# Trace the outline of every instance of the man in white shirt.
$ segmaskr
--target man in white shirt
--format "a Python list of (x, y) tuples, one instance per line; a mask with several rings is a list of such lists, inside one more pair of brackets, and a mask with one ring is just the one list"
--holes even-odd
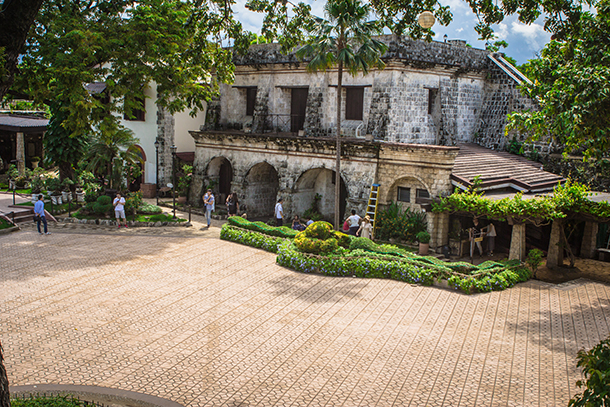
[(283, 200), (284, 199), (280, 198), (275, 206), (275, 210), (274, 210), (276, 221), (276, 226), (279, 227), (283, 225), (283, 217), (284, 217), (282, 204)]
[(360, 226), (361, 218), (358, 214), (357, 216), (355, 209), (351, 211), (352, 215), (348, 218), (349, 224), (349, 234), (355, 236)]
[(115, 215), (117, 220), (118, 228), (122, 227), (121, 226), (121, 219), (122, 217), (124, 224), (125, 228), (129, 227), (127, 225), (125, 212), (124, 207), (125, 202), (125, 198), (122, 197), (120, 193), (117, 192), (116, 196), (113, 202), (113, 205), (115, 209)]

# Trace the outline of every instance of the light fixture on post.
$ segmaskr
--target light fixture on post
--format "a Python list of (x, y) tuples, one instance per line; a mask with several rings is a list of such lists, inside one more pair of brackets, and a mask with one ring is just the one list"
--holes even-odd
[(156, 177), (155, 181), (156, 187), (156, 203), (158, 206), (159, 202), (159, 144), (160, 146), (159, 138), (156, 138), (156, 139), (154, 143), (156, 152)]
[(175, 215), (176, 210), (175, 193), (175, 186), (176, 182), (175, 177), (175, 162), (177, 146), (173, 145), (170, 148), (172, 156), (172, 184), (173, 206), (173, 219), (176, 219), (176, 213)]

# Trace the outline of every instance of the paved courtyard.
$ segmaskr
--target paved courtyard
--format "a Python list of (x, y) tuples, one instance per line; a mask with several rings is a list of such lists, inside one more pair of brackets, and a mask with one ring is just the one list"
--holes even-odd
[(394, 281), (326, 277), (296, 273), (274, 264), (275, 255), (217, 239), (218, 229), (179, 236), (173, 231), (167, 235), (128, 230), (78, 234), (76, 229), (56, 229), (51, 236), (40, 236), (31, 229), (0, 237), (0, 338), (4, 348), (11, 386), (49, 383), (101, 386), (145, 393), (193, 406), (566, 406), (580, 377), (575, 358), (578, 349), (592, 346), (608, 335), (610, 323), (610, 286), (582, 280), (558, 286), (531, 281), (502, 292), (469, 296), (438, 288), (416, 286)]

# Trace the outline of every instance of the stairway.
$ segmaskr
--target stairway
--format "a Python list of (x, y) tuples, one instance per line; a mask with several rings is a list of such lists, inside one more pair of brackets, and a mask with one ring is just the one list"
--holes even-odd
[(378, 196), (380, 184), (372, 184), (369, 196), (368, 204), (367, 205), (366, 214), (369, 215), (372, 227), (373, 227), (373, 239), (375, 232), (376, 224), (376, 220), (378, 201)]
[[(14, 224), (29, 222), (33, 221), (34, 215), (34, 208), (25, 206), (10, 205), (11, 211), (14, 211)], [(9, 219), (13, 220), (13, 215), (5, 213), (5, 214)]]

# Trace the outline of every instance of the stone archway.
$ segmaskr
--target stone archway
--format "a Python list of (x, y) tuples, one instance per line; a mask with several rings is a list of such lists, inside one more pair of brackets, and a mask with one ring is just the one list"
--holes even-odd
[[(332, 222), (334, 217), (334, 201), (335, 179), (335, 172), (329, 169), (323, 168), (315, 168), (306, 171), (300, 175), (293, 189), (292, 200), (292, 213), (302, 215), (306, 210), (310, 208), (316, 194), (322, 195), (319, 206), (320, 211), (324, 219)], [(341, 177), (340, 210), (340, 219), (344, 218), (346, 208), (347, 190), (344, 180)]]
[(220, 156), (212, 159), (208, 165), (206, 176), (209, 179), (208, 184), (213, 184), (212, 189), (216, 195), (216, 203), (224, 203), (228, 195), (231, 191), (231, 184), (233, 180), (233, 167), (227, 158)]
[(261, 162), (250, 168), (245, 178), (244, 185), (244, 198), (242, 201), (242, 207), (247, 213), (249, 218), (264, 218), (273, 216), (276, 199), (279, 189), (279, 178), (276, 169), (271, 165), (266, 162)]

